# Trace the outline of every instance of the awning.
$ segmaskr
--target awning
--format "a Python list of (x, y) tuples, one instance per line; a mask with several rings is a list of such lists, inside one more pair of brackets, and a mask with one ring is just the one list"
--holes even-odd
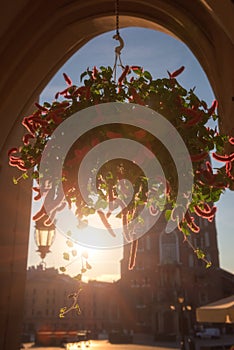
[(234, 323), (234, 295), (231, 296), (226, 298), (225, 298), (204, 306), (200, 307), (196, 309), (196, 318), (197, 322), (204, 322), (225, 323)]

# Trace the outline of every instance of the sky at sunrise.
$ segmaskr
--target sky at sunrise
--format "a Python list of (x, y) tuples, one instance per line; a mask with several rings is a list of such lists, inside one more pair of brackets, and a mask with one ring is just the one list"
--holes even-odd
[[(144, 67), (144, 69), (150, 72), (154, 78), (158, 78), (167, 77), (167, 71), (172, 72), (182, 66), (185, 66), (185, 71), (178, 77), (178, 81), (187, 89), (196, 87), (195, 92), (199, 98), (206, 101), (210, 106), (215, 97), (207, 78), (199, 63), (187, 46), (178, 40), (166, 34), (153, 30), (138, 28), (126, 28), (119, 31), (125, 43), (121, 56), (124, 65), (136, 65)], [(66, 63), (58, 72), (42, 92), (40, 98), (40, 102), (49, 101), (53, 101), (56, 92), (61, 91), (66, 87), (62, 72), (70, 76), (74, 84), (80, 85), (80, 74), (89, 67), (98, 66), (114, 66), (114, 49), (116, 45), (116, 41), (112, 39), (114, 32), (108, 32), (90, 41), (71, 57)], [(218, 243), (220, 255), (220, 264), (222, 268), (234, 273), (234, 257), (233, 253), (234, 241), (233, 205), (234, 197), (234, 193), (227, 191), (222, 197), (218, 204), (218, 211), (216, 217), (216, 223), (218, 235)], [(84, 280), (91, 279), (96, 279), (110, 281), (119, 279), (120, 275), (120, 261), (122, 257), (122, 248), (110, 250), (100, 250), (88, 249), (89, 263), (94, 267), (84, 275)], [(51, 253), (46, 256), (46, 266), (58, 268), (67, 264), (63, 259), (63, 254), (67, 249), (65, 243), (66, 239), (61, 233), (57, 232), (56, 238), (51, 248)], [(40, 258), (36, 250), (37, 249), (34, 240), (34, 223), (31, 223), (30, 237), (28, 259), (28, 266), (36, 265), (40, 263)], [(67, 268), (67, 272), (73, 276), (79, 273), (81, 266), (80, 257), (71, 263)], [(78, 247), (78, 257), (87, 249), (83, 247)], [(32, 210), (33, 214), (37, 211), (38, 207), (33, 203)]]

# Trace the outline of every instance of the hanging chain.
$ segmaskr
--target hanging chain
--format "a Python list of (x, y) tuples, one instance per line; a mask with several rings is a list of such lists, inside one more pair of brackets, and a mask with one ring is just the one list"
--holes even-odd
[(119, 35), (119, 0), (116, 0), (115, 3), (115, 8), (116, 24), (116, 35), (120, 36)]
[(119, 0), (115, 0), (115, 7), (116, 25), (116, 33), (113, 37), (113, 39), (118, 40), (120, 45), (115, 48), (115, 61), (113, 69), (114, 76), (114, 80), (116, 80), (116, 74), (117, 64), (119, 60), (119, 64), (123, 70), (125, 68), (123, 64), (122, 63), (120, 55), (121, 55), (121, 51), (124, 46), (124, 42), (119, 33)]

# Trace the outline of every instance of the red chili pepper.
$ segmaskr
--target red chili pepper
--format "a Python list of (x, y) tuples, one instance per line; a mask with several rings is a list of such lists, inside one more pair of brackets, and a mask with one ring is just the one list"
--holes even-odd
[(171, 74), (168, 70), (169, 77), (171, 78), (175, 78), (176, 77), (184, 71), (185, 67), (183, 66), (181, 67), (177, 70), (172, 73)]
[(202, 175), (205, 177), (206, 183), (210, 184), (208, 185), (213, 185), (215, 181), (215, 175), (210, 173), (208, 170), (204, 170), (203, 172), (202, 170)]
[(206, 164), (207, 169), (213, 176), (213, 170), (209, 161), (207, 161)]
[(142, 70), (142, 67), (138, 66), (130, 66), (130, 69), (134, 70), (132, 71), (138, 70)]
[(28, 131), (30, 133), (34, 136), (35, 136), (35, 130), (34, 126), (30, 123), (27, 117), (25, 117), (22, 122), (22, 124)]
[(197, 111), (191, 110), (189, 111), (193, 112), (193, 118), (191, 119), (184, 123), (186, 124), (183, 125), (187, 126), (191, 126), (194, 125), (198, 123), (202, 120), (202, 117), (203, 115), (201, 111)]
[[(37, 195), (34, 196), (34, 200), (38, 200), (42, 198), (41, 197), (40, 189), (37, 189), (38, 190), (37, 193), (38, 191)], [(35, 191), (36, 189), (37, 188), (33, 188)]]
[(81, 96), (85, 94), (87, 86), (86, 88), (86, 86), (82, 86), (80, 87), (76, 90), (75, 91), (73, 94), (73, 96)]
[(95, 65), (92, 71), (92, 79), (95, 80), (97, 79), (98, 70), (97, 69)]
[(68, 101), (64, 101), (62, 102), (61, 102), (58, 108), (55, 109), (58, 110), (59, 110), (60, 107), (63, 108), (64, 111), (64, 108), (70, 106), (70, 103)]
[(88, 100), (89, 100), (91, 95), (90, 90), (90, 86), (87, 86), (86, 91), (85, 97), (87, 101)]
[(28, 169), (24, 166), (24, 162), (20, 159), (11, 159), (10, 157), (9, 164), (9, 165), (17, 167), (20, 170), (25, 171)]
[(188, 225), (193, 232), (195, 233), (199, 233), (200, 231), (200, 227), (195, 224), (197, 223), (193, 222), (190, 224), (188, 224)]
[(213, 158), (217, 160), (217, 161), (224, 162), (230, 162), (234, 160), (234, 153), (230, 154), (231, 155), (227, 155), (221, 156), (223, 155), (219, 155), (216, 153), (212, 153)]
[(218, 104), (217, 100), (214, 100), (211, 106), (208, 110), (208, 114), (211, 115), (213, 114), (218, 105)]
[(121, 84), (123, 80), (124, 80), (129, 71), (129, 67), (127, 64), (124, 70), (118, 80), (118, 83)]
[(111, 236), (116, 237), (116, 235), (111, 226), (106, 218), (104, 213), (100, 210), (97, 210), (97, 212), (102, 222), (108, 231), (111, 235)]
[(46, 107), (42, 106), (38, 103), (35, 103), (35, 105), (40, 111), (47, 112), (48, 110)]
[(129, 260), (129, 264), (128, 269), (131, 270), (134, 268), (136, 260), (136, 256), (138, 244), (138, 240), (134, 240), (133, 242), (132, 240), (131, 247), (130, 256)]
[(209, 210), (211, 211), (203, 210), (198, 206), (196, 206), (198, 205), (194, 206), (194, 210), (196, 214), (204, 218), (209, 218), (214, 216), (217, 210), (217, 207), (215, 206), (214, 205), (212, 209)]
[(159, 212), (158, 208), (155, 207), (151, 205), (149, 208), (149, 211), (152, 216), (156, 216)]
[(137, 92), (135, 88), (131, 87), (130, 89), (130, 93), (132, 94), (133, 99), (137, 104), (141, 105), (145, 105), (144, 101), (143, 101)]
[(57, 111), (53, 112), (52, 112), (48, 114), (46, 119), (49, 120), (51, 120), (51, 118), (56, 125), (60, 124), (63, 120), (63, 118), (57, 114), (60, 114), (58, 113), (57, 112)]
[(32, 219), (34, 220), (32, 221), (36, 221), (40, 220), (44, 215), (45, 217), (46, 212), (44, 206), (42, 206), (40, 210), (34, 215)]
[(11, 148), (8, 152), (8, 156), (9, 156), (14, 153), (17, 153), (18, 151), (18, 149), (16, 148)]
[(194, 217), (192, 217), (187, 211), (185, 215), (185, 219), (187, 222), (187, 224), (192, 231), (196, 233), (198, 233), (200, 230), (199, 225), (198, 227), (194, 221)]
[(31, 134), (27, 134), (23, 136), (23, 140), (22, 138), (24, 144), (27, 145), (29, 144), (29, 139), (33, 139), (35, 137)]
[(40, 199), (41, 199), (41, 195), (40, 192), (33, 198), (36, 202), (37, 201)]
[(199, 154), (195, 154), (190, 156), (193, 163), (194, 162), (199, 162), (205, 159), (206, 157), (207, 159), (208, 153), (209, 152), (203, 152)]
[(72, 81), (70, 77), (68, 77), (66, 73), (63, 73), (63, 76), (67, 84), (70, 86), (72, 85)]
[(234, 137), (230, 137), (229, 139), (229, 143), (233, 145), (234, 145)]

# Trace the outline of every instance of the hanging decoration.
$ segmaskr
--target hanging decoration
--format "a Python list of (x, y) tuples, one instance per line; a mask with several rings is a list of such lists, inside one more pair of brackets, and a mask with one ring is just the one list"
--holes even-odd
[[(234, 145), (234, 138), (219, 133), (216, 128), (207, 125), (210, 120), (220, 121), (216, 113), (217, 100), (210, 106), (198, 98), (193, 89), (187, 91), (176, 79), (184, 70), (184, 66), (168, 74), (166, 78), (154, 79), (151, 73), (138, 66), (123, 65), (120, 57), (124, 42), (119, 34), (118, 11), (117, 12), (117, 30), (114, 39), (120, 42), (115, 51), (115, 67), (104, 67), (88, 69), (80, 75), (81, 84), (77, 85), (64, 73), (64, 78), (67, 86), (56, 94), (55, 99), (52, 103), (35, 104), (36, 108), (32, 114), (24, 117), (22, 123), (26, 130), (21, 145), (9, 150), (9, 164), (22, 171), (22, 175), (14, 180), (15, 185), (22, 178), (30, 178), (37, 182), (43, 181), (44, 187), (34, 186), (35, 200), (42, 200), (41, 209), (34, 215), (33, 221), (44, 220), (44, 225), (51, 225), (57, 213), (67, 207), (74, 206), (79, 227), (86, 226), (88, 216), (97, 213), (109, 234), (114, 235), (109, 219), (113, 200), (122, 210), (119, 214), (124, 227), (128, 227), (147, 201), (148, 193), (147, 180), (139, 166), (125, 159), (115, 159), (102, 166), (97, 175), (95, 180), (100, 199), (109, 204), (109, 211), (104, 208), (101, 201), (98, 208), (92, 197), (88, 203), (83, 198), (77, 181), (77, 173), (82, 160), (94, 146), (105, 141), (120, 138), (130, 139), (146, 146), (159, 161), (164, 171), (166, 180), (166, 189), (161, 187), (161, 183), (159, 178), (155, 193), (150, 202), (150, 213), (155, 216), (155, 211), (165, 212), (165, 218), (174, 220), (190, 246), (189, 234), (199, 234), (199, 217), (211, 222), (214, 218), (217, 209), (214, 203), (218, 202), (224, 190), (233, 186), (233, 169), (234, 153), (226, 154), (225, 150), (228, 144)], [(193, 185), (191, 201), (186, 201), (188, 194), (184, 193), (184, 207), (176, 205), (178, 182), (175, 166), (165, 146), (143, 127), (136, 127), (132, 125), (106, 124), (88, 131), (77, 140), (70, 149), (63, 163), (63, 174), (62, 179), (55, 178), (50, 174), (42, 180), (39, 169), (42, 153), (56, 128), (75, 113), (92, 106), (97, 106), (109, 102), (136, 104), (147, 107), (157, 112), (169, 121), (182, 138), (191, 157), (193, 169)], [(118, 182), (123, 178), (128, 179), (133, 187), (132, 201), (125, 206), (123, 199), (118, 193)], [(132, 238), (130, 231), (123, 234), (129, 237), (131, 248), (129, 262), (129, 270), (134, 268), (138, 242)], [(191, 246), (198, 257), (210, 265), (201, 249)], [(214, 169), (210, 161), (210, 155), (221, 164), (220, 168)], [(49, 212), (45, 203), (53, 197)], [(123, 69), (117, 80), (117, 68)], [(89, 189), (92, 194), (92, 182)], [(162, 198), (166, 205), (162, 206)]]

